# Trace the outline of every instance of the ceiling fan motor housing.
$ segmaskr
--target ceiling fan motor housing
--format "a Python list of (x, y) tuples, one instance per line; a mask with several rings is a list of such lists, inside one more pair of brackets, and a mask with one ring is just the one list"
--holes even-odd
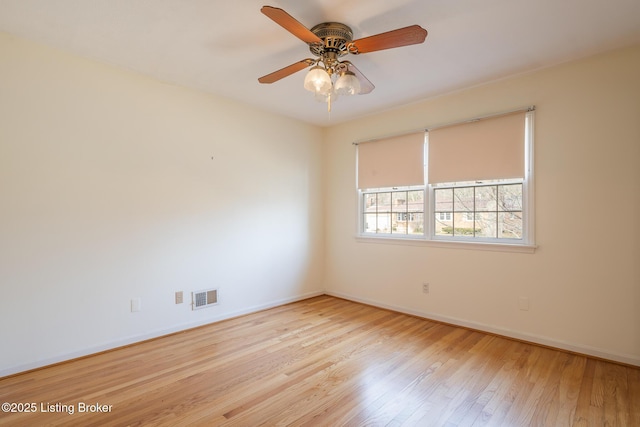
[(349, 53), (348, 44), (352, 41), (353, 35), (351, 28), (344, 24), (336, 22), (326, 22), (314, 26), (310, 31), (323, 41), (323, 45), (315, 44), (309, 44), (310, 50), (314, 55), (321, 57), (330, 52), (335, 54), (339, 57)]

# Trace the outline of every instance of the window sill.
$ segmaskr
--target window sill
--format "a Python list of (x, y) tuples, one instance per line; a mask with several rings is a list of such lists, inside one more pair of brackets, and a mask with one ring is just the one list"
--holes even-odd
[(400, 245), (419, 246), (434, 247), (452, 249), (475, 250), (534, 254), (537, 247), (536, 245), (524, 244), (494, 243), (483, 242), (461, 241), (428, 240), (421, 238), (404, 238), (380, 237), (356, 235), (355, 240), (359, 243), (366, 243), (385, 244)]

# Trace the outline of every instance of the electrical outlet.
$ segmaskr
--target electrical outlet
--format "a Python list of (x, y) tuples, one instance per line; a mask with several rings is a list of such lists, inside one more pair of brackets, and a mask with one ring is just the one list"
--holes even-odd
[(430, 293), (429, 292), (429, 283), (425, 282), (422, 285), (422, 292), (426, 294)]
[(175, 292), (175, 304), (182, 304), (183, 302), (183, 291), (179, 291)]
[(139, 298), (133, 298), (131, 301), (131, 312), (137, 312), (141, 311), (141, 299)]
[(519, 307), (520, 310), (527, 311), (529, 310), (530, 304), (529, 298), (525, 297), (519, 297), (518, 303)]

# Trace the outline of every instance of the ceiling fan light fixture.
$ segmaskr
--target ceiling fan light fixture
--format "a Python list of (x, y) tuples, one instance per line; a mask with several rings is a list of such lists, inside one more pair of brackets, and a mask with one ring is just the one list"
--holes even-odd
[(315, 97), (316, 101), (320, 102), (324, 102), (328, 103), (329, 101), (334, 102), (338, 100), (339, 94), (334, 90), (330, 90), (329, 92), (323, 93), (317, 92), (315, 93)]
[(270, 6), (262, 6), (261, 12), (276, 23), (307, 44), (311, 52), (317, 59), (307, 58), (259, 78), (260, 83), (272, 83), (312, 65), (304, 79), (304, 89), (314, 93), (315, 98), (328, 104), (328, 111), (331, 112), (331, 104), (341, 95), (369, 94), (375, 86), (349, 61), (341, 61), (340, 58), (348, 54), (355, 55), (423, 43), (428, 32), (417, 24), (354, 40), (353, 32), (349, 26), (338, 22), (323, 22), (309, 29), (282, 9)]
[(352, 95), (359, 94), (361, 90), (360, 82), (354, 73), (350, 71), (344, 71), (337, 80), (335, 84), (335, 93), (342, 95)]
[(309, 91), (313, 92), (317, 94), (325, 94), (329, 93), (332, 89), (332, 82), (330, 76), (325, 69), (317, 65), (310, 69), (305, 77), (304, 82), (304, 88)]

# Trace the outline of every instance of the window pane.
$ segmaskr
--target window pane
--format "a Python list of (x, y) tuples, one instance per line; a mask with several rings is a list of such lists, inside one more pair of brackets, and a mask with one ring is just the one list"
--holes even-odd
[(398, 192), (392, 192), (392, 208), (393, 212), (407, 212), (407, 191), (400, 191)]
[(476, 237), (480, 237), (497, 238), (497, 213), (493, 212), (492, 213), (486, 212), (488, 213), (476, 213), (475, 217), (476, 219), (476, 226), (475, 224), (476, 232)]
[(410, 215), (410, 219), (408, 223), (408, 234), (419, 235), (424, 233), (424, 213), (414, 213)]
[(411, 212), (424, 212), (424, 191), (419, 191), (411, 191), (407, 192), (407, 196), (408, 210)]
[(507, 212), (505, 213), (499, 213), (498, 216), (499, 220), (498, 225), (499, 229), (498, 238), (511, 239), (521, 239), (522, 237), (523, 224), (522, 219), (522, 212)]
[(376, 231), (376, 214), (365, 214), (364, 217), (364, 232), (367, 233), (375, 233)]
[(486, 212), (488, 211), (493, 212), (497, 211), (497, 186), (488, 186), (484, 187), (477, 187), (475, 190), (475, 210), (479, 212)]
[(473, 212), (465, 212), (457, 219), (457, 223), (455, 224), (462, 226), (473, 226), (473, 223), (475, 219), (475, 216)]
[(363, 207), (366, 213), (367, 212), (375, 212), (376, 208), (377, 193), (365, 193), (363, 196), (364, 200), (363, 201)]
[[(512, 184), (480, 185), (476, 186), (470, 182), (457, 187), (434, 189), (435, 204), (434, 219), (434, 235), (448, 237), (498, 239), (523, 239), (522, 203), (523, 183)], [(452, 210), (445, 210), (452, 206)]]
[(463, 188), (454, 188), (454, 211), (457, 212), (474, 211), (474, 187), (465, 187)]
[(377, 217), (377, 225), (376, 232), (379, 233), (391, 233), (392, 224), (391, 223), (391, 214), (389, 213), (385, 213), (381, 214), (379, 213)]
[(434, 191), (435, 195), (435, 212), (449, 211), (453, 211), (453, 189), (449, 188), (450, 189), (437, 189)]
[(522, 211), (522, 184), (514, 184), (510, 185), (503, 185), (499, 186), (498, 191), (498, 199), (499, 211)]
[(378, 212), (391, 212), (391, 193), (378, 193), (377, 196)]
[[(394, 221), (392, 225), (392, 231), (391, 229), (392, 234), (407, 234), (407, 220), (403, 220), (399, 221)], [(404, 216), (405, 216), (406, 219), (406, 213)]]
[(453, 229), (452, 212), (441, 212), (439, 213), (435, 213), (435, 234), (443, 236), (453, 236)]
[(418, 190), (406, 190), (363, 193), (362, 206), (362, 233), (404, 235), (413, 234), (424, 235), (424, 189)]
[(473, 215), (473, 213), (454, 213), (454, 226), (453, 235), (459, 237), (474, 237), (474, 220), (468, 221), (467, 219), (469, 214)]

